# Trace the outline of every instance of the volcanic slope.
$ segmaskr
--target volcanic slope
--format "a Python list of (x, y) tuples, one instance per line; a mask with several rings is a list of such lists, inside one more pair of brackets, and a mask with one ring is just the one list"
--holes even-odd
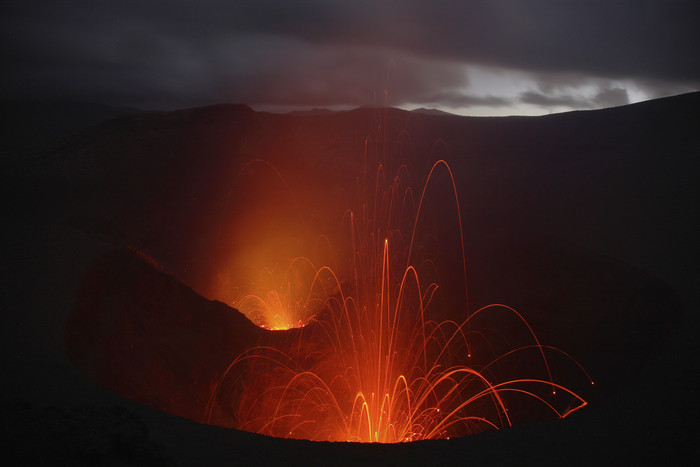
[[(233, 459), (254, 464), (275, 461), (321, 459), (342, 464), (411, 462), (517, 462), (522, 459), (572, 463), (609, 462), (665, 462), (685, 456), (693, 433), (692, 376), (698, 366), (688, 357), (697, 353), (698, 251), (696, 236), (700, 142), (700, 92), (616, 108), (536, 117), (480, 118), (418, 114), (391, 109), (367, 109), (320, 115), (279, 115), (256, 112), (245, 106), (224, 105), (162, 113), (129, 113), (95, 123), (42, 145), (20, 144), (9, 135), (2, 150), (9, 193), (7, 215), (12, 234), (7, 247), (6, 311), (3, 315), (5, 386), (6, 435), (18, 453), (30, 460), (55, 459), (168, 465), (227, 462)], [(64, 332), (96, 263), (136, 252), (156, 265), (146, 272), (166, 295), (175, 289), (197, 307), (223, 307), (195, 295), (217, 299), (208, 287), (214, 255), (209, 248), (216, 238), (235, 173), (250, 159), (265, 159), (285, 175), (300, 204), (318, 210), (316, 190), (334, 194), (357, 171), (367, 135), (375, 133), (377, 122), (386, 122), (386, 135), (411, 134), (410, 146), (395, 138), (389, 150), (413, 159), (417, 172), (424, 171), (431, 157), (445, 157), (453, 169), (462, 205), (470, 294), (473, 306), (499, 301), (521, 309), (547, 341), (575, 354), (599, 383), (592, 405), (563, 421), (540, 422), (456, 440), (388, 446), (316, 443), (275, 439), (203, 425), (156, 410), (103, 389), (72, 364)], [(149, 340), (144, 328), (136, 330), (157, 354), (174, 342)], [(231, 220), (226, 228), (247, 235), (247, 225)], [(44, 127), (53, 128), (39, 108), (32, 108)], [(124, 417), (136, 421), (120, 433)], [(313, 190), (304, 187), (308, 179), (315, 180)], [(177, 365), (164, 369), (181, 375)], [(181, 349), (168, 354), (175, 362)], [(97, 429), (72, 429), (76, 424)], [(432, 144), (442, 138), (446, 146)]]

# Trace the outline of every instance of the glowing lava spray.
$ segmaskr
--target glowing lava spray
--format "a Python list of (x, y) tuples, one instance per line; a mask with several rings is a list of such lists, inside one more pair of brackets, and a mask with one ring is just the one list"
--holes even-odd
[[(585, 399), (556, 381), (549, 360), (565, 361), (592, 384), (582, 367), (564, 352), (541, 344), (525, 318), (514, 309), (500, 303), (469, 312), (462, 221), (454, 178), (448, 163), (441, 159), (432, 164), (419, 190), (413, 186), (409, 164), (390, 166), (375, 154), (383, 154), (382, 143), (368, 139), (365, 143), (363, 168), (355, 183), (355, 205), (347, 208), (341, 218), (340, 234), (318, 236), (335, 258), (319, 264), (306, 256), (291, 255), (284, 273), (276, 277), (271, 269), (262, 269), (259, 292), (242, 295), (235, 305), (261, 326), (270, 329), (298, 327), (285, 333), (285, 344), (253, 348), (237, 357), (219, 379), (209, 402), (206, 421), (223, 416), (217, 412), (224, 411), (236, 428), (273, 436), (317, 440), (372, 442), (398, 442), (464, 436), (477, 432), (509, 426), (516, 422), (543, 416), (564, 417), (586, 405)], [(452, 206), (455, 229), (448, 246), (430, 232), (431, 219), (443, 222), (446, 206)], [(517, 339), (508, 338), (481, 319), (488, 314), (519, 328)], [(439, 185), (451, 200), (428, 200), (435, 185)], [(453, 296), (454, 287), (440, 286), (446, 276), (450, 284), (461, 283), (461, 297)]]

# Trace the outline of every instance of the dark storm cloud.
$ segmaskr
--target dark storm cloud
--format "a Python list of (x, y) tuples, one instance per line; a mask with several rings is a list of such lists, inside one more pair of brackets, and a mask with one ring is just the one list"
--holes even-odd
[[(112, 1), (2, 2), (2, 53), (5, 70), (1, 80), (3, 98), (60, 97), (148, 107), (176, 107), (226, 101), (275, 106), (356, 105), (373, 101), (375, 94), (389, 88), (392, 104), (434, 105), (452, 107), (508, 105), (510, 97), (471, 93), (468, 66), (480, 65), (548, 77), (538, 82), (538, 88), (520, 96), (522, 102), (540, 105), (565, 105), (567, 97), (544, 90), (589, 79), (634, 80), (650, 94), (697, 88), (700, 78), (700, 62), (693, 56), (700, 48), (697, 26), (700, 10), (694, 1), (537, 1), (499, 0), (469, 1), (255, 1), (149, 2)], [(589, 107), (629, 100), (626, 91), (608, 84), (609, 90), (582, 103)], [(569, 96), (569, 104), (575, 105), (581, 99)]]

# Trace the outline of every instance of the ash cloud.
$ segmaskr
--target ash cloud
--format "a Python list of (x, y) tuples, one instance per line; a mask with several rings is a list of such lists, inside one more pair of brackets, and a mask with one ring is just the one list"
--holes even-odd
[[(264, 0), (252, 2), (205, 1), (201, 2), (114, 2), (100, 1), (33, 2), (7, 1), (2, 3), (3, 55), (6, 69), (0, 81), (3, 98), (69, 98), (148, 108), (172, 108), (220, 102), (233, 102), (282, 107), (369, 104), (377, 93), (390, 92), (391, 105), (414, 104), (455, 108), (477, 106), (502, 107), (523, 102), (541, 106), (575, 106), (585, 108), (624, 103), (631, 96), (615, 82), (626, 81), (650, 97), (699, 89), (700, 62), (693, 58), (700, 46), (696, 24), (700, 11), (696, 1), (593, 1), (583, 2), (494, 0), (474, 1), (327, 1), (295, 2)], [(493, 67), (531, 75), (538, 90), (514, 91), (508, 96), (473, 88), (468, 67)], [(546, 86), (563, 87), (573, 78), (581, 82), (590, 79), (606, 81), (607, 89), (582, 100), (578, 91), (565, 95), (545, 91)]]

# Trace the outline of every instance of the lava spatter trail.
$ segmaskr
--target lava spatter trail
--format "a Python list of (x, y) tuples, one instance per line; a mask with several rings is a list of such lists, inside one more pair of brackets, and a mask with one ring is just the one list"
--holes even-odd
[[(549, 360), (570, 368), (564, 373), (580, 388), (593, 383), (580, 365), (565, 352), (542, 344), (524, 317), (516, 310), (500, 303), (469, 312), (462, 222), (456, 186), (449, 164), (443, 159), (435, 161), (420, 185), (416, 186), (409, 165), (387, 157), (386, 135), (379, 129), (377, 138), (367, 138), (361, 172), (355, 180), (353, 205), (347, 207), (338, 222), (338, 233), (317, 232), (328, 255), (287, 253), (286, 267), (261, 267), (251, 290), (239, 292), (234, 304), (258, 325), (271, 330), (297, 328), (282, 345), (250, 348), (234, 360), (213, 388), (205, 421), (210, 423), (227, 416), (230, 426), (271, 436), (317, 440), (372, 442), (398, 442), (463, 436), (535, 418), (566, 416), (588, 404), (579, 393), (560, 381)], [(514, 335), (503, 335), (497, 323), (506, 323)], [(456, 230), (442, 235), (453, 224)]]

